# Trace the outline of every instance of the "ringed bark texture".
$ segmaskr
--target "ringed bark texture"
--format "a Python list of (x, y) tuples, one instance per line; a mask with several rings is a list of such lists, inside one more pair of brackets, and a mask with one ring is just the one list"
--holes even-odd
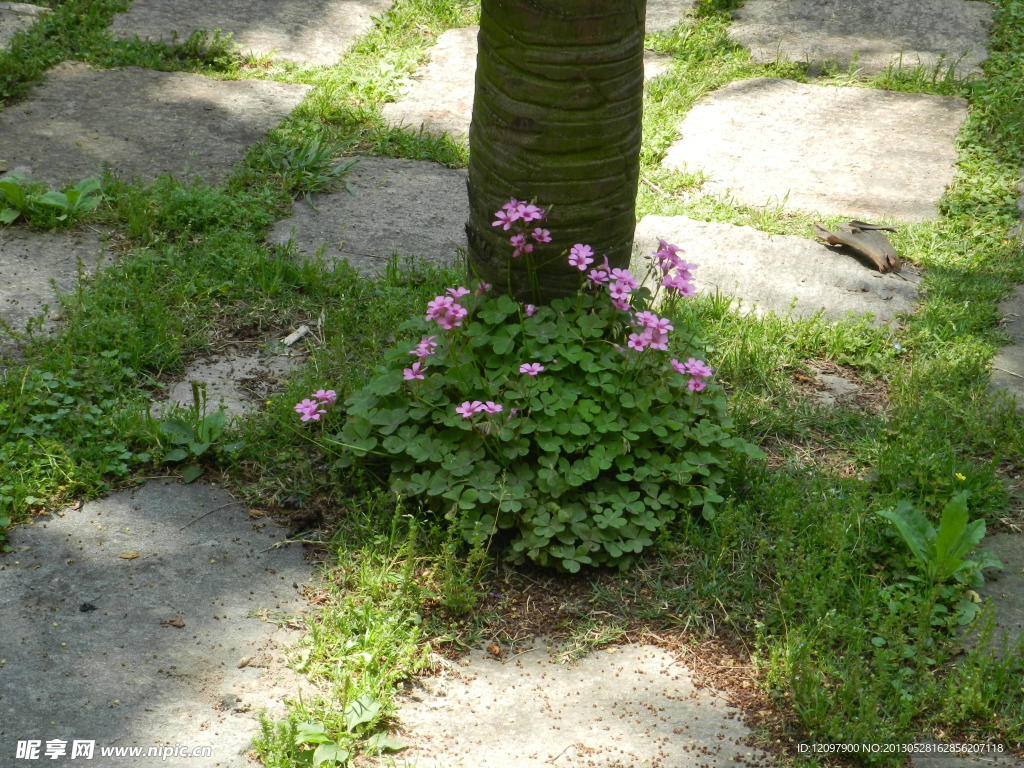
[[(584, 275), (558, 254), (575, 243), (591, 244), (599, 261), (606, 255), (613, 266), (628, 267), (633, 239), (641, 137), (645, 0), (482, 0), (468, 178), (470, 218), (467, 224), (470, 270), (498, 290), (525, 299), (547, 301), (576, 291)], [(510, 233), (491, 226), (494, 212), (510, 198), (536, 202), (550, 212), (543, 226), (551, 230), (553, 243), (537, 248), (540, 296), (534, 296), (526, 278), (525, 259), (511, 260)]]

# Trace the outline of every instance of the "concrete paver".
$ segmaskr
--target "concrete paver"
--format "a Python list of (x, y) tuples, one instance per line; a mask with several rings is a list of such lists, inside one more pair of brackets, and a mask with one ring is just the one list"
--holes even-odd
[(729, 34), (737, 42), (750, 48), (755, 62), (773, 62), (780, 58), (817, 64), (832, 61), (844, 66), (853, 62), (868, 75), (885, 71), (891, 64), (906, 67), (953, 66), (958, 77), (979, 73), (981, 64), (987, 57), (986, 46), (994, 9), (990, 3), (973, 0), (765, 0), (749, 0), (736, 10)]
[[(296, 588), (312, 574), (298, 546), (273, 547), (287, 534), (267, 518), (254, 519), (225, 491), (199, 482), (188, 486), (163, 479), (14, 528), (9, 537), (15, 551), (0, 558), (0, 624), (3, 628), (0, 674), (0, 764), (13, 766), (16, 739), (93, 740), (97, 747), (180, 745), (213, 747), (213, 757), (201, 760), (204, 766), (242, 767), (252, 764), (243, 754), (259, 729), (257, 709), (299, 694), (287, 672), (270, 663), (275, 625), (258, 617), (291, 615), (305, 604)], [(104, 768), (126, 765), (124, 758), (100, 757), (99, 752), (88, 765)], [(179, 756), (158, 763), (173, 768), (195, 767), (196, 759)], [(228, 695), (242, 698), (249, 706), (224, 707)]]
[(40, 18), (44, 15), (51, 12), (48, 8), (25, 3), (7, 2), (0, 2), (0, 50), (7, 48), (10, 44), (15, 34), (27, 30)]
[(937, 217), (936, 204), (954, 178), (957, 132), (966, 115), (966, 102), (959, 98), (889, 92), (853, 87), (825, 87), (772, 78), (757, 78), (733, 82), (699, 100), (678, 127), (681, 138), (670, 147), (662, 164), (669, 168), (703, 172), (709, 176), (704, 189), (750, 206), (781, 205), (797, 210), (852, 217), (869, 221), (924, 221)]
[(716, 292), (741, 299), (744, 311), (809, 316), (823, 309), (826, 318), (840, 321), (851, 313), (856, 315), (873, 314), (877, 323), (893, 323), (900, 313), (912, 313), (917, 296), (919, 277), (911, 268), (905, 267), (901, 275), (880, 273), (860, 263), (855, 257), (840, 253), (816, 241), (793, 236), (769, 235), (750, 227), (714, 222), (702, 222), (679, 216), (672, 217), (646, 216), (638, 224), (634, 246), (634, 270), (641, 275), (646, 271), (647, 259), (657, 250), (659, 238), (683, 248), (687, 262), (696, 263), (695, 282), (699, 294), (712, 294)]
[(224, 82), (193, 74), (160, 72), (133, 67), (101, 71), (81, 63), (65, 62), (50, 70), (42, 83), (34, 87), (27, 98), (0, 111), (0, 163), (6, 164), (8, 172), (19, 172), (57, 187), (100, 174), (105, 163), (123, 175), (149, 180), (166, 173), (181, 177), (197, 175), (212, 184), (227, 178), (233, 165), (243, 159), (248, 148), (259, 141), (299, 104), (311, 86), (253, 80)]
[(431, 162), (383, 158), (361, 158), (346, 178), (352, 194), (345, 191), (317, 196), (311, 201), (296, 201), (291, 217), (278, 222), (271, 231), (267, 241), (281, 246), (291, 241), (299, 254), (310, 258), (320, 254), (328, 263), (347, 259), (353, 267), (367, 274), (382, 274), (392, 254), (420, 257), (439, 264), (449, 264), (458, 258), (457, 250), (466, 247), (465, 224), (469, 216), (465, 170), (453, 170)]
[(123, 38), (137, 36), (143, 39), (168, 42), (176, 38), (180, 42), (194, 32), (219, 30), (232, 35), (232, 40), (246, 53), (278, 56), (284, 59), (314, 65), (334, 65), (353, 41), (372, 27), (373, 17), (384, 13), (393, 5), (393, 0), (219, 0), (214, 3), (203, 0), (134, 0), (128, 10), (116, 16), (111, 27), (112, 35)]

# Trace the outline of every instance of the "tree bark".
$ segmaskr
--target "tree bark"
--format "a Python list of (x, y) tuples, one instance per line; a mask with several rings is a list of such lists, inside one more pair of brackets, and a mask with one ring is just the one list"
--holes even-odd
[[(641, 137), (645, 0), (483, 0), (470, 143), (468, 184), (470, 216), (467, 227), (470, 273), (521, 300), (546, 301), (575, 292), (584, 276), (558, 255), (575, 243), (591, 244), (599, 262), (606, 255), (612, 266), (628, 267), (633, 240)], [(494, 212), (512, 197), (533, 202), (549, 211), (543, 226), (550, 229), (554, 241), (535, 252), (540, 292), (535, 294), (526, 277), (526, 259), (511, 259), (510, 233), (491, 226)]]

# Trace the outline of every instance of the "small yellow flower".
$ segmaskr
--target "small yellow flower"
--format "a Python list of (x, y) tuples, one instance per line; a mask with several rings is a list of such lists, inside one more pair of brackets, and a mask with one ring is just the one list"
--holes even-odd
[(957, 472), (955, 475), (956, 479), (960, 481), (964, 481), (966, 480), (966, 476), (961, 473)]

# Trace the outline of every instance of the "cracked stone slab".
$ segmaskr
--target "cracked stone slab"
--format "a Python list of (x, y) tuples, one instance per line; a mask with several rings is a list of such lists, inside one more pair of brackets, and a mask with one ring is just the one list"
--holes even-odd
[(194, 74), (160, 72), (134, 67), (100, 71), (82, 63), (64, 62), (48, 72), (43, 82), (31, 90), (29, 97), (0, 111), (0, 164), (7, 164), (9, 172), (20, 172), (58, 187), (101, 173), (104, 162), (125, 176), (152, 179), (165, 172), (180, 178), (197, 174), (210, 184), (225, 181), (235, 163), (242, 161), (248, 148), (259, 141), (298, 105), (312, 86), (252, 80), (220, 81)]
[(1010, 296), (1000, 304), (1000, 313), (1003, 318), (1004, 330), (1011, 336), (1011, 342), (998, 351), (993, 361), (990, 385), (991, 390), (1006, 392), (1016, 400), (1018, 408), (1024, 409), (1024, 286), (1018, 286)]
[(812, 240), (794, 236), (767, 234), (748, 226), (698, 221), (684, 217), (645, 216), (638, 224), (634, 244), (633, 270), (641, 275), (647, 271), (647, 259), (657, 250), (659, 238), (683, 248), (686, 261), (697, 264), (694, 273), (698, 294), (712, 295), (716, 292), (743, 300), (742, 311), (810, 316), (823, 309), (825, 318), (841, 320), (851, 313), (856, 315), (873, 314), (876, 323), (890, 324), (901, 314), (913, 312), (920, 277), (907, 266), (900, 275), (878, 273), (852, 257)]
[(93, 273), (104, 257), (103, 236), (99, 233), (85, 229), (40, 231), (18, 226), (0, 227), (0, 321), (17, 332), (24, 331), (28, 321), (49, 309), (43, 328), (53, 328), (58, 315), (58, 293), (70, 293), (75, 288), (80, 270), (85, 274)]
[(221, 408), (230, 416), (241, 416), (258, 409), (266, 397), (277, 388), (282, 388), (289, 374), (302, 364), (302, 357), (285, 354), (266, 355), (232, 351), (193, 362), (181, 378), (169, 387), (162, 402), (154, 405), (154, 411), (159, 414), (172, 405), (188, 409), (194, 406), (193, 382), (197, 382), (206, 393), (207, 414)]
[(375, 17), (384, 13), (392, 6), (394, 0), (292, 0), (288, 3), (277, 0), (220, 0), (214, 3), (203, 0), (134, 0), (128, 11), (117, 15), (110, 28), (115, 39), (135, 37), (160, 42), (182, 41), (194, 32), (219, 30), (232, 35), (232, 39), (243, 51), (263, 55), (273, 55), (296, 62), (315, 65), (334, 65), (354, 40), (371, 29)]
[(317, 196), (310, 202), (299, 200), (293, 206), (292, 216), (277, 223), (268, 236), (268, 243), (282, 246), (292, 243), (298, 254), (310, 258), (320, 255), (329, 263), (347, 259), (352, 266), (365, 274), (382, 274), (393, 253), (403, 257), (419, 257), (438, 264), (452, 264), (458, 257), (457, 250), (466, 248), (465, 224), (469, 216), (465, 170), (450, 169), (432, 162), (384, 158), (361, 158), (346, 178), (352, 194), (345, 191)]
[(768, 755), (745, 743), (751, 733), (738, 718), (741, 713), (707, 690), (696, 688), (689, 670), (672, 654), (655, 646), (627, 645), (594, 652), (572, 664), (560, 664), (541, 646), (502, 661), (474, 651), (461, 665), (450, 665), (441, 677), (424, 679), (422, 688), (399, 702), (400, 736), (411, 748), (391, 758), (396, 766), (423, 768), (544, 768), (553, 764), (566, 768), (637, 766), (682, 768), (773, 765)]
[(699, 100), (678, 127), (681, 138), (670, 147), (663, 162), (665, 167), (706, 173), (705, 190), (749, 206), (782, 205), (797, 210), (869, 220), (921, 222), (938, 216), (936, 205), (955, 175), (957, 133), (966, 115), (966, 102), (961, 98), (889, 92), (853, 87), (826, 87), (773, 78), (756, 78), (733, 82)]
[(678, 25), (689, 11), (696, 7), (698, 0), (648, 0), (646, 14), (646, 32), (653, 33), (666, 31)]
[(6, 49), (16, 34), (27, 30), (42, 16), (51, 12), (49, 8), (24, 3), (6, 2), (0, 2), (0, 50)]
[[(404, 126), (419, 130), (419, 126), (431, 133), (447, 133), (464, 141), (468, 135), (471, 120), (475, 83), (475, 72), (478, 50), (477, 39), (479, 27), (473, 26), (448, 30), (440, 35), (436, 43), (430, 50), (428, 63), (412, 78), (398, 101), (383, 105), (382, 114), (387, 122), (395, 126)], [(671, 61), (671, 56), (649, 52), (644, 53), (645, 82), (663, 73)]]
[(767, 64), (782, 59), (818, 64), (831, 61), (846, 66), (852, 63), (869, 75), (884, 71), (891, 65), (906, 67), (953, 67), (959, 77), (981, 72), (980, 65), (988, 56), (986, 46), (994, 9), (990, 3), (973, 0), (817, 0), (751, 0), (734, 12), (734, 20), (729, 30), (731, 39), (749, 48), (755, 61)]
[[(257, 707), (298, 695), (298, 689), (282, 689), (288, 673), (279, 671), (273, 641), (282, 637), (265, 617), (292, 616), (304, 609), (297, 587), (312, 576), (298, 546), (273, 547), (288, 536), (285, 530), (265, 517), (255, 518), (224, 490), (199, 482), (190, 485), (164, 480), (150, 482), (15, 528), (8, 534), (14, 551), (0, 557), (0, 625), (4, 627), (0, 695), (0, 764), (13, 764), (16, 739), (95, 740), (97, 753), (89, 765), (112, 768), (124, 765), (124, 758), (99, 757), (99, 747), (173, 745), (212, 746), (213, 757), (198, 761), (203, 765), (236, 768), (253, 764), (244, 754), (259, 728)], [(177, 757), (158, 763), (173, 768), (195, 768), (195, 758)]]
[(1002, 561), (1003, 569), (986, 571), (986, 583), (977, 591), (994, 608), (996, 648), (1010, 653), (1024, 638), (1024, 534), (998, 533), (984, 537), (979, 547), (990, 552)]

